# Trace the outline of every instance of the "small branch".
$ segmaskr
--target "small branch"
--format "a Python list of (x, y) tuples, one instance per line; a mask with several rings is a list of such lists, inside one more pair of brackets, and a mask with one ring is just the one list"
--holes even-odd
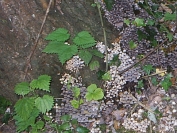
[(130, 95), (133, 99), (135, 101), (141, 106), (145, 109), (154, 114), (154, 113), (151, 109), (147, 107), (136, 99), (131, 93)]
[[(100, 7), (100, 3), (98, 1), (96, 2), (99, 14), (102, 28), (103, 29), (104, 41), (105, 47), (106, 61), (106, 73), (108, 70), (108, 56), (107, 47), (108, 47), (107, 43), (106, 32), (104, 27), (103, 20), (101, 13)], [(99, 4), (99, 5), (98, 6), (98, 4)]]
[(52, 0), (50, 0), (50, 1), (47, 8), (43, 21), (40, 29), (36, 39), (35, 42), (34, 46), (33, 46), (31, 51), (26, 60), (28, 60), (26, 62), (26, 66), (25, 70), (24, 79), (25, 80), (28, 70), (28, 69), (32, 69), (31, 66), (30, 62), (31, 62), (32, 57), (37, 47), (40, 35), (41, 35), (45, 22), (49, 12), (52, 2)]
[(167, 37), (163, 42), (156, 47), (151, 51), (144, 57), (135, 63), (133, 64), (129, 67), (118, 73), (120, 74), (120, 75), (124, 73), (135, 66), (136, 65), (145, 59), (149, 56), (160, 47), (169, 39)]
[(144, 76), (141, 78), (153, 77), (151, 76), (157, 75), (162, 73), (166, 73), (167, 71), (168, 70), (164, 70), (156, 73), (151, 74), (151, 75)]

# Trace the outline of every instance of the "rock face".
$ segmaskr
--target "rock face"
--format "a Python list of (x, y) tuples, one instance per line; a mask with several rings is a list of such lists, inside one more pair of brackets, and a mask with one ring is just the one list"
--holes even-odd
[[(42, 74), (47, 74), (52, 76), (52, 86), (51, 84), (52, 94), (57, 98), (60, 94), (60, 90), (61, 86), (58, 80), (60, 78), (56, 73), (64, 73), (63, 67), (59, 62), (56, 56), (51, 55), (47, 55), (41, 52), (43, 50), (47, 43), (44, 39), (46, 35), (55, 29), (60, 27), (68, 29), (73, 38), (77, 32), (84, 30), (89, 31), (95, 39), (99, 41), (103, 41), (103, 35), (100, 22), (99, 16), (96, 8), (90, 6), (93, 1), (89, 0), (84, 1), (80, 0), (75, 1), (71, 0), (63, 1), (59, 4), (61, 11), (56, 7), (52, 6), (49, 13), (40, 38), (36, 49), (31, 61), (32, 70), (28, 71), (26, 79), (23, 79), (24, 75), (24, 71), (26, 66), (26, 59), (30, 53), (34, 45), (36, 38), (41, 26), (45, 13), (45, 9), (42, 8), (42, 3), (37, 2), (37, 0), (5, 0), (0, 2), (0, 30), (1, 28), (0, 36), (0, 52), (1, 56), (0, 61), (0, 95), (2, 95), (14, 102), (17, 100), (17, 96), (14, 93), (14, 87), (16, 83), (24, 81), (30, 81), (35, 78)], [(105, 26), (107, 33), (109, 42), (112, 42), (118, 34), (115, 29), (111, 26), (105, 21)], [(50, 1), (46, 0), (44, 1), (47, 3)], [(43, 0), (40, 1), (43, 2)]]

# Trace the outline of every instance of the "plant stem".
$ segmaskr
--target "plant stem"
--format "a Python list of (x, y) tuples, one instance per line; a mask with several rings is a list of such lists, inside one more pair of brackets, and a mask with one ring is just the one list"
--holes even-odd
[(106, 60), (106, 73), (108, 70), (108, 56), (107, 47), (107, 43), (106, 32), (104, 27), (102, 15), (101, 16), (100, 3), (98, 2), (96, 2), (99, 14), (102, 28), (103, 29), (104, 39), (105, 48)]

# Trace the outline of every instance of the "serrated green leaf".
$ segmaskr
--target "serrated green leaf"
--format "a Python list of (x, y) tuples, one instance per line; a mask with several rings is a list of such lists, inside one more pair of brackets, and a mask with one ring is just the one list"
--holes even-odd
[(167, 21), (169, 20), (170, 21), (176, 20), (176, 13), (171, 14), (168, 12), (166, 12), (164, 16), (164, 20)]
[(147, 25), (144, 23), (144, 19), (136, 18), (133, 23), (138, 27), (145, 26)]
[(64, 115), (60, 117), (61, 120), (65, 122), (66, 122), (71, 120), (71, 116), (69, 115)]
[(89, 133), (91, 131), (85, 127), (79, 126), (76, 128), (76, 131), (79, 133)]
[(96, 49), (91, 49), (93, 50), (89, 50), (91, 54), (92, 54), (98, 57), (103, 58), (104, 56), (101, 52)]
[(85, 50), (80, 50), (78, 54), (80, 58), (84, 61), (86, 65), (88, 65), (92, 58), (92, 55), (89, 51)]
[(124, 23), (128, 26), (130, 25), (130, 20), (128, 19), (124, 19)]
[(75, 45), (62, 45), (60, 48), (60, 52), (58, 52), (58, 57), (61, 63), (64, 64), (67, 60), (71, 59), (73, 55), (75, 55), (78, 51), (77, 46)]
[(35, 123), (36, 129), (42, 129), (44, 126), (44, 122), (42, 121), (38, 121)]
[(45, 113), (52, 109), (54, 101), (53, 97), (48, 95), (44, 95), (43, 97), (38, 97), (35, 101), (35, 105), (40, 111), (41, 112), (44, 114)]
[(170, 79), (171, 79), (171, 75), (169, 73), (160, 83), (160, 84), (166, 92), (169, 88), (170, 87), (172, 86), (172, 83)]
[(69, 33), (68, 35), (68, 30), (67, 30), (63, 28), (60, 28), (56, 30), (49, 34), (45, 39), (48, 40), (55, 41), (59, 41), (64, 42), (69, 39), (70, 35)]
[(143, 66), (143, 71), (148, 75), (154, 70), (153, 66), (148, 64), (148, 65)]
[(98, 70), (100, 66), (98, 61), (92, 61), (89, 63), (89, 67), (91, 71)]
[(22, 118), (22, 119), (27, 120), (30, 116), (31, 112), (33, 111), (34, 105), (34, 98), (24, 98), (19, 100), (18, 100), (15, 105), (15, 110), (16, 114)]
[(75, 100), (72, 100), (70, 101), (72, 106), (77, 109), (79, 108), (80, 104), (80, 102), (79, 101), (74, 99)]
[(33, 81), (30, 83), (30, 87), (34, 89), (39, 89), (50, 92), (49, 88), (50, 86), (51, 77), (47, 75), (42, 75), (38, 77), (38, 79), (31, 80)]
[(94, 91), (93, 96), (93, 100), (99, 100), (103, 98), (104, 96), (103, 90), (100, 88), (98, 88)]
[(78, 98), (80, 94), (80, 88), (74, 87), (76, 88), (73, 88), (74, 97)]
[(130, 50), (131, 49), (135, 49), (137, 46), (138, 45), (131, 40), (129, 43)]
[(173, 40), (173, 34), (171, 33), (167, 33), (167, 36), (170, 42), (171, 41)]
[(79, 32), (73, 40), (74, 43), (78, 46), (84, 48), (88, 48), (93, 46), (97, 43), (96, 42), (93, 37), (89, 34), (90, 33), (86, 31), (83, 31)]
[(115, 2), (114, 0), (104, 0), (106, 7), (108, 10), (109, 12), (111, 10)]
[(53, 53), (56, 54), (61, 52), (61, 49), (62, 45), (67, 45), (63, 43), (65, 42), (50, 41), (52, 42), (49, 42), (48, 44), (42, 52), (48, 53), (51, 54)]
[(19, 95), (22, 95), (23, 96), (27, 94), (31, 91), (29, 87), (29, 83), (25, 82), (20, 82), (22, 83), (18, 83), (15, 87), (15, 93)]

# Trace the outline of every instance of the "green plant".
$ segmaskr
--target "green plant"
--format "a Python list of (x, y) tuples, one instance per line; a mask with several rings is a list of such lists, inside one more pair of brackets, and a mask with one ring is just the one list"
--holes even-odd
[(16, 94), (21, 96), (22, 98), (19, 99), (16, 103), (14, 107), (15, 107), (15, 113), (14, 118), (16, 122), (17, 128), (17, 132), (20, 132), (25, 130), (33, 132), (39, 132), (43, 129), (45, 124), (43, 120), (42, 121), (42, 117), (44, 114), (52, 109), (54, 100), (53, 97), (47, 94), (43, 95), (42, 97), (37, 94), (37, 90), (41, 90), (43, 91), (50, 92), (49, 88), (51, 79), (51, 77), (47, 75), (42, 75), (35, 79), (30, 82), (31, 83), (26, 82), (22, 82), (17, 84), (15, 87), (15, 92)]
[(91, 131), (89, 130), (85, 127), (79, 125), (76, 119), (71, 119), (73, 118), (69, 115), (64, 115), (60, 117), (62, 123), (60, 125), (56, 124), (57, 123), (52, 124), (52, 127), (56, 129), (57, 132), (62, 133), (88, 133)]
[(103, 90), (101, 88), (97, 88), (96, 84), (91, 84), (91, 85), (87, 87), (87, 91), (85, 97), (87, 98), (85, 99), (89, 101), (94, 100), (99, 100), (103, 98), (104, 96)]
[(79, 109), (80, 104), (84, 103), (83, 102), (82, 98), (81, 100), (80, 97), (80, 88), (76, 87), (72, 89), (73, 94), (74, 96), (73, 100), (70, 101), (72, 106), (77, 109), (78, 107)]
[(77, 34), (74, 38), (73, 40), (73, 44), (68, 44), (65, 42), (69, 40), (70, 35), (67, 30), (63, 28), (59, 28), (48, 35), (45, 39), (51, 42), (49, 42), (49, 43), (43, 51), (43, 52), (47, 53), (51, 53), (58, 54), (58, 57), (61, 63), (63, 64), (68, 60), (72, 58), (72, 56), (77, 55), (88, 65), (90, 62), (93, 56), (96, 56), (101, 58), (104, 56), (99, 51), (95, 49), (91, 49), (94, 45), (95, 47), (96, 42), (92, 36), (86, 31), (82, 31)]

